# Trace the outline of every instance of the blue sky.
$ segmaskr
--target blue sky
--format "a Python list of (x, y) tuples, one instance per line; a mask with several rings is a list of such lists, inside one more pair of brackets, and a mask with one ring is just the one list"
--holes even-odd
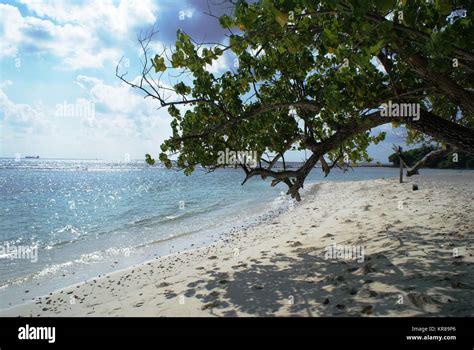
[[(224, 34), (216, 20), (205, 14), (208, 10), (207, 0), (124, 0), (120, 1), (104, 0), (77, 1), (72, 0), (19, 0), (15, 1), (0, 1), (0, 157), (13, 157), (17, 154), (26, 155), (39, 155), (44, 158), (92, 158), (122, 160), (126, 154), (133, 159), (143, 158), (145, 153), (157, 154), (161, 143), (170, 133), (169, 118), (165, 109), (157, 110), (158, 103), (127, 87), (115, 77), (115, 67), (123, 56), (123, 70), (132, 79), (138, 75), (140, 66), (139, 59), (140, 52), (137, 40), (138, 32), (154, 27), (160, 30), (150, 48), (155, 52), (174, 43), (177, 29), (181, 28), (199, 41), (224, 42)], [(403, 139), (396, 135), (389, 126), (382, 126), (387, 132), (387, 141), (369, 148), (369, 154), (376, 160), (386, 162), (392, 143), (403, 144)], [(227, 55), (208, 68), (216, 73), (226, 71), (232, 64), (232, 59)], [(299, 161), (303, 155), (294, 151), (287, 160)], [(225, 9), (214, 8), (213, 13), (218, 14)]]

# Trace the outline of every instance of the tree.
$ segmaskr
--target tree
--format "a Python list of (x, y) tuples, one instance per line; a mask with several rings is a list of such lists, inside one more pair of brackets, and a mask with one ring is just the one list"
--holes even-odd
[[(168, 58), (165, 52), (149, 58), (150, 33), (140, 39), (145, 58), (140, 80), (131, 82), (117, 69), (117, 76), (125, 82), (157, 100), (171, 115), (172, 136), (161, 145), (160, 161), (171, 167), (170, 154), (177, 155), (177, 165), (189, 175), (198, 164), (210, 170), (228, 165), (218, 161), (220, 153), (228, 149), (235, 151), (255, 151), (259, 156), (254, 167), (244, 162), (237, 162), (245, 174), (244, 184), (252, 176), (273, 177), (272, 186), (282, 182), (288, 186), (288, 194), (299, 200), (299, 193), (309, 172), (320, 162), (326, 177), (334, 166), (342, 167), (361, 160), (369, 160), (366, 150), (369, 144), (381, 141), (385, 135), (370, 136), (370, 129), (388, 123), (407, 126), (409, 143), (430, 137), (442, 144), (474, 153), (474, 134), (473, 129), (474, 99), (473, 84), (474, 62), (472, 20), (473, 1), (417, 0), (404, 1), (378, 0), (263, 0), (250, 4), (244, 1), (230, 2), (234, 5), (232, 13), (218, 17), (219, 22), (228, 32), (228, 44), (197, 43), (186, 33), (178, 31), (176, 44)], [(301, 167), (293, 170), (275, 168), (287, 150), (308, 150), (310, 155)], [(219, 76), (210, 73), (206, 67), (223, 55), (235, 55), (236, 67)], [(183, 77), (182, 81), (171, 87), (162, 82), (165, 73)], [(387, 106), (414, 107), (410, 113), (387, 113)]]

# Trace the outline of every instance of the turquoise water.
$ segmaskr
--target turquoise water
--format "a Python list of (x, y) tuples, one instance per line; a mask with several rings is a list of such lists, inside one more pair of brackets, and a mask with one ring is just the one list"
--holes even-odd
[[(243, 172), (233, 169), (224, 169), (211, 173), (199, 169), (189, 177), (178, 171), (146, 166), (143, 162), (111, 163), (100, 161), (60, 160), (28, 160), (0, 159), (0, 245), (25, 246), (37, 250), (37, 261), (28, 258), (16, 258), (0, 252), (0, 309), (101, 274), (134, 265), (156, 257), (204, 245), (216, 240), (224, 233), (252, 222), (256, 222), (284, 208), (289, 200), (281, 194), (285, 187), (271, 187), (269, 183), (256, 178), (241, 186)], [(391, 168), (360, 168), (345, 174), (337, 170), (324, 180), (320, 169), (314, 169), (307, 182), (332, 181), (344, 181), (396, 177), (399, 170)], [(424, 173), (446, 173), (442, 171), (424, 170)]]

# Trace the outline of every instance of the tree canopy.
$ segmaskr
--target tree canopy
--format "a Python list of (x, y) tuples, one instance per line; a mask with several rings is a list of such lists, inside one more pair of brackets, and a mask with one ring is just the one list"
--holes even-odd
[[(369, 130), (382, 124), (405, 125), (408, 131), (408, 142), (415, 142), (426, 138), (470, 152), (474, 152), (474, 78), (474, 32), (472, 28), (473, 1), (421, 0), (322, 0), (264, 0), (256, 2), (229, 1), (233, 6), (232, 12), (215, 18), (228, 33), (228, 43), (196, 43), (188, 33), (178, 31), (176, 44), (170, 52), (150, 53), (148, 46), (153, 33), (140, 40), (145, 56), (141, 78), (130, 82), (117, 70), (117, 77), (157, 100), (162, 107), (166, 107), (171, 117), (172, 136), (162, 144), (159, 159), (170, 167), (170, 154), (177, 155), (177, 165), (189, 175), (198, 164), (210, 170), (228, 165), (218, 161), (219, 153), (228, 150), (257, 152), (259, 160), (252, 167), (244, 162), (238, 164), (245, 173), (245, 181), (254, 176), (273, 177), (272, 185), (282, 182), (288, 185), (288, 194), (299, 200), (299, 193), (309, 172), (320, 161), (326, 176), (333, 167), (368, 159), (367, 148), (369, 144), (381, 142), (385, 134), (371, 135)], [(309, 157), (299, 169), (274, 168), (278, 161), (283, 160), (286, 150), (309, 150)], [(421, 108), (418, 119), (412, 115), (381, 114), (381, 108), (389, 102), (396, 104), (416, 104)], [(220, 75), (209, 72), (208, 66), (224, 55), (235, 58), (234, 68)], [(172, 87), (163, 83), (166, 73), (183, 78)]]

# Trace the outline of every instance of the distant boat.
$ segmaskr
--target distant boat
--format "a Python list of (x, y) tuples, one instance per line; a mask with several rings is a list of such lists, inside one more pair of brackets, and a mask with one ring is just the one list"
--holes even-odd
[(39, 159), (39, 156), (25, 156), (25, 159)]

